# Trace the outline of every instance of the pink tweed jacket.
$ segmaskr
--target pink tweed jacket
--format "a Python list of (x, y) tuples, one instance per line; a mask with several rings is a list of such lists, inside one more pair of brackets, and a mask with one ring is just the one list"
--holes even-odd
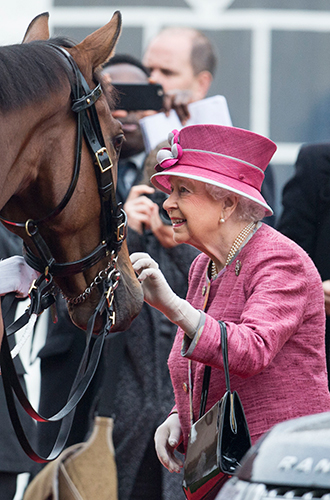
[(192, 360), (193, 405), (194, 419), (198, 419), (204, 364), (212, 365), (207, 411), (225, 393), (225, 387), (219, 326), (217, 320), (226, 321), (228, 337), (229, 368), (231, 376), (231, 389), (238, 391), (245, 411), (253, 442), (272, 426), (288, 419), (321, 412), (330, 411), (330, 398), (328, 389), (325, 356), (325, 319), (323, 291), (320, 277), (313, 263), (306, 253), (293, 242), (269, 226), (262, 224), (225, 271), (211, 283), (207, 276), (209, 258), (201, 253), (194, 261), (190, 269), (187, 299), (196, 309), (203, 309), (205, 291), (209, 288), (205, 325), (197, 342), (190, 343), (182, 330), (178, 329), (168, 363), (175, 394), (176, 408), (179, 414), (185, 449), (190, 429), (188, 359)]

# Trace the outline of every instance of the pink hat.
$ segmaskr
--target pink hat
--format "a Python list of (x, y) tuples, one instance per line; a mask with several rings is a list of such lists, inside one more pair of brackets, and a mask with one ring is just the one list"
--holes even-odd
[(272, 215), (273, 211), (268, 205), (260, 192), (265, 170), (277, 148), (272, 141), (262, 136), (246, 130), (233, 127), (205, 124), (184, 127), (181, 131), (174, 130), (170, 133), (168, 138), (171, 148), (161, 149), (157, 155), (158, 164), (154, 168), (158, 172), (151, 177), (151, 181), (154, 186), (167, 193), (171, 193), (170, 176), (177, 176), (197, 180), (229, 190), (247, 198), (259, 204), (266, 210), (265, 215)]

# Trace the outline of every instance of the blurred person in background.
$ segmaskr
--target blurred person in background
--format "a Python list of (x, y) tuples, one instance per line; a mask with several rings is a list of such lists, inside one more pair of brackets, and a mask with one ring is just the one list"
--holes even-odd
[(186, 107), (189, 103), (204, 99), (207, 95), (214, 77), (217, 60), (215, 51), (211, 43), (203, 33), (193, 28), (170, 27), (161, 31), (152, 39), (147, 47), (143, 57), (143, 62), (150, 72), (151, 80), (162, 85), (165, 93), (167, 109), (175, 108), (183, 124), (189, 113)]
[[(330, 259), (329, 255), (330, 237), (330, 143), (325, 143), (304, 145), (301, 149), (296, 160), (294, 176), (290, 179), (284, 187), (282, 197), (283, 210), (277, 226), (278, 230), (300, 245), (309, 255), (318, 269), (322, 279), (325, 301), (326, 323), (325, 342), (328, 373), (330, 369)], [(329, 381), (330, 388), (330, 379), (328, 374)]]
[[(98, 405), (98, 412), (103, 416), (115, 416), (113, 437), (115, 448), (118, 478), (119, 500), (141, 500), (184, 499), (181, 476), (171, 474), (161, 466), (155, 453), (153, 437), (155, 430), (172, 408), (174, 401), (173, 391), (167, 365), (167, 359), (173, 343), (176, 328), (165, 316), (145, 303), (141, 312), (127, 331), (106, 340), (105, 352), (103, 358), (105, 362), (105, 373)], [(134, 180), (129, 194), (124, 205), (128, 220), (127, 244), (130, 253), (142, 251), (150, 253), (159, 263), (162, 271), (178, 294), (184, 296), (187, 289), (188, 270), (192, 261), (198, 252), (188, 245), (177, 245), (173, 239), (173, 231), (169, 219), (164, 219), (162, 204), (166, 196), (160, 193), (161, 197), (154, 197), (155, 190), (148, 181), (157, 158), (152, 156), (145, 159), (143, 137), (137, 120), (149, 113), (156, 113), (155, 109), (133, 110), (121, 110), (120, 93), (117, 99), (118, 109), (113, 110), (113, 116), (122, 121), (125, 138), (119, 162), (119, 179), (122, 174), (121, 166), (129, 158), (139, 158), (140, 162), (139, 174)], [(148, 71), (137, 61), (129, 56), (119, 55), (112, 58), (102, 71), (102, 85), (113, 84), (148, 84)], [(109, 353), (115, 353), (115, 364), (106, 362), (112, 357)], [(134, 95), (127, 95), (128, 99), (134, 107)], [(136, 91), (133, 86), (127, 93)], [(148, 101), (144, 107), (148, 109)]]
[[(140, 182), (143, 175), (143, 165), (145, 158), (145, 149), (141, 129), (139, 123), (140, 119), (156, 112), (152, 109), (148, 110), (122, 109), (122, 107), (113, 111), (112, 115), (120, 121), (125, 135), (125, 139), (122, 145), (120, 157), (118, 164), (117, 194), (117, 201), (124, 203), (132, 186)], [(112, 84), (143, 84), (147, 85), (149, 82), (149, 73), (139, 60), (129, 55), (122, 54), (113, 56), (104, 66), (101, 73), (102, 85), (106, 92), (111, 92)], [(119, 94), (116, 100), (120, 102), (121, 95)]]

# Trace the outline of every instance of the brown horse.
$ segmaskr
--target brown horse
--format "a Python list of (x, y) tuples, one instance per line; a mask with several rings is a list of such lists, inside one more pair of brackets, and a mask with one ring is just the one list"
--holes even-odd
[[(27, 30), (22, 44), (0, 47), (0, 142), (1, 156), (0, 179), (0, 203), (1, 215), (4, 219), (22, 223), (8, 226), (11, 230), (20, 236), (30, 250), (30, 261), (39, 258), (35, 240), (30, 237), (36, 227), (54, 263), (77, 263), (86, 260), (86, 265), (71, 267), (69, 272), (52, 273), (55, 281), (68, 301), (69, 314), (74, 323), (84, 329), (100, 299), (99, 283), (107, 273), (111, 251), (102, 239), (101, 204), (94, 159), (85, 140), (82, 141), (81, 154), (77, 148), (77, 115), (72, 109), (72, 91), (78, 77), (71, 68), (74, 63), (83, 76), (91, 92), (89, 99), (82, 97), (83, 103), (90, 115), (89, 100), (94, 105), (105, 145), (99, 156), (104, 153), (110, 157), (108, 163), (116, 181), (117, 162), (123, 135), (120, 123), (112, 118), (108, 102), (98, 87), (98, 68), (111, 57), (121, 31), (121, 15), (116, 11), (110, 22), (76, 45), (49, 38), (48, 14), (43, 14), (34, 19)], [(119, 284), (114, 297), (116, 320), (111, 330), (118, 331), (126, 329), (142, 307), (143, 298), (140, 287), (130, 263), (125, 241), (118, 255)], [(79, 174), (73, 181), (76, 154), (81, 158)], [(100, 316), (95, 324), (94, 331), (101, 331), (103, 323)], [(105, 169), (97, 156), (101, 172), (108, 169), (108, 164)], [(62, 51), (58, 47), (63, 44), (67, 47)], [(96, 253), (98, 258), (87, 258)]]

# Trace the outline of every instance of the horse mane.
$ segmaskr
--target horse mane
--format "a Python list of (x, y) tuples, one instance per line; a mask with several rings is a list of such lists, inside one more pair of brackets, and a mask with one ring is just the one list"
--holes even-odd
[(73, 77), (63, 59), (49, 44), (59, 45), (69, 47), (74, 44), (67, 39), (61, 38), (55, 38), (47, 41), (36, 41), (25, 44), (17, 44), (0, 47), (0, 111), (5, 112), (16, 110), (21, 108), (33, 102), (39, 102), (49, 97), (51, 93), (62, 88), (65, 81)]

